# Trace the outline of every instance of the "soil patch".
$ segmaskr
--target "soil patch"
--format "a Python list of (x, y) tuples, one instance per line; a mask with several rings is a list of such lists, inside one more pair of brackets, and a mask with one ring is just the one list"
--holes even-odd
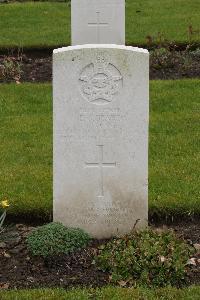
[[(0, 83), (7, 82), (47, 82), (52, 80), (52, 55), (49, 51), (29, 51), (23, 54), (18, 53), (10, 54), (4, 54), (0, 55)], [(198, 48), (192, 51), (186, 51), (188, 50), (180, 51), (170, 51), (164, 48), (160, 48), (150, 52), (150, 79), (172, 79), (195, 78), (200, 78), (200, 49)]]
[[(37, 257), (31, 257), (27, 249), (25, 240), (27, 235), (34, 228), (29, 226), (19, 224), (15, 226), (9, 226), (0, 234), (0, 288), (5, 289), (12, 288), (27, 288), (50, 287), (60, 287), (67, 288), (80, 286), (91, 287), (100, 287), (109, 284), (109, 274), (101, 271), (95, 265), (93, 257), (98, 250), (99, 245), (104, 244), (106, 240), (99, 241), (95, 240), (92, 241), (88, 248), (70, 255), (62, 255), (52, 258), (45, 259)], [(183, 238), (190, 244), (200, 244), (200, 222), (195, 223), (174, 225), (167, 227), (169, 228), (173, 228), (178, 237)], [(200, 253), (196, 252), (187, 268), (187, 278), (186, 285), (193, 284), (200, 284)]]

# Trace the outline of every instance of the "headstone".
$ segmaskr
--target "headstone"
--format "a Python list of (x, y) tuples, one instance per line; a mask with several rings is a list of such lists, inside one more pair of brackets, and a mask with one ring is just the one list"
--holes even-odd
[(72, 41), (72, 45), (92, 44), (125, 44), (125, 0), (71, 0), (71, 23)]
[(59, 221), (67, 226), (82, 228), (96, 238), (108, 238), (115, 235), (129, 233), (136, 224), (136, 228), (142, 228), (147, 225), (148, 211), (148, 139), (149, 79), (149, 57), (147, 50), (131, 47), (112, 45), (86, 45), (82, 46), (73, 46), (54, 50), (53, 59), (54, 134), (54, 220)]

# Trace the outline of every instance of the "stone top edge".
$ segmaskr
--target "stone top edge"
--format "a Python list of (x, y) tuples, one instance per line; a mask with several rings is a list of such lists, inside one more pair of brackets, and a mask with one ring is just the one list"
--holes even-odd
[[(101, 2), (104, 2), (105, 4), (105, 2), (109, 4), (110, 1), (113, 5), (113, 0), (101, 0)], [(124, 0), (115, 0), (115, 2), (123, 3), (126, 1)], [(72, 0), (72, 2), (78, 2), (76, 3), (80, 4), (80, 0)], [(96, 2), (99, 2), (99, 0), (96, 0)], [(89, 0), (85, 0), (87, 1)]]
[(96, 48), (103, 49), (115, 49), (126, 50), (134, 52), (146, 53), (147, 54), (149, 53), (147, 49), (140, 48), (136, 47), (122, 45), (110, 44), (86, 44), (84, 45), (80, 45), (64, 47), (56, 49), (53, 50), (53, 54), (57, 54), (60, 53), (74, 50), (89, 49), (98, 49)]

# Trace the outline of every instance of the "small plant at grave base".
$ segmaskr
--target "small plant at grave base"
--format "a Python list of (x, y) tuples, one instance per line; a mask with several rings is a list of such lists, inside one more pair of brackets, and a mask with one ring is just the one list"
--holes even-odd
[(22, 73), (22, 66), (21, 61), (20, 63), (21, 58), (16, 59), (16, 58), (10, 56), (6, 56), (0, 64), (0, 80), (4, 80), (8, 81), (13, 80), (18, 83), (20, 81)]
[(173, 67), (173, 64), (170, 59), (171, 54), (169, 50), (165, 48), (159, 48), (152, 51), (150, 53), (150, 59), (152, 63), (152, 66), (156, 69), (164, 69)]
[(41, 226), (32, 231), (27, 238), (27, 242), (28, 248), (32, 255), (37, 256), (41, 256), (45, 258), (49, 256), (71, 253), (86, 247), (90, 240), (90, 236), (82, 230), (77, 228), (68, 228), (60, 223), (53, 222), (48, 224)]
[(137, 285), (148, 286), (161, 287), (169, 285), (179, 285), (184, 282), (186, 272), (185, 267), (191, 253), (193, 253), (193, 249), (183, 241), (176, 238), (173, 232), (169, 231), (161, 231), (146, 230), (139, 232), (135, 232), (121, 238), (115, 238), (105, 245), (101, 246), (95, 260), (97, 265), (101, 270), (109, 272), (111, 282), (117, 283), (124, 286), (133, 286)]
[(0, 216), (0, 231), (2, 227), (6, 217), (7, 212), (7, 208), (10, 206), (8, 201), (7, 199), (3, 200), (0, 202), (0, 212), (2, 208), (3, 212)]
[(195, 50), (190, 52), (190, 55), (197, 60), (200, 61), (200, 48), (198, 48)]

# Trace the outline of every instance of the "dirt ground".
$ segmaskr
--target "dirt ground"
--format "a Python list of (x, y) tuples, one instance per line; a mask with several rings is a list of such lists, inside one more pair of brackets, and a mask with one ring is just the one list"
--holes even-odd
[[(52, 80), (52, 55), (51, 51), (44, 51), (29, 51), (26, 53), (15, 53), (13, 54), (9, 52), (5, 54), (0, 54), (0, 83), (7, 82), (48, 82)], [(150, 79), (171, 79), (194, 78), (200, 78), (200, 49), (196, 49), (195, 51), (170, 51), (163, 49), (157, 49), (150, 52)]]
[[(62, 255), (51, 258), (45, 259), (38, 257), (32, 257), (27, 249), (26, 242), (26, 238), (28, 234), (34, 227), (21, 224), (7, 226), (0, 236), (0, 289), (51, 287), (60, 287), (67, 288), (80, 286), (91, 287), (100, 287), (109, 284), (109, 274), (99, 270), (94, 263), (94, 254), (98, 251), (98, 247), (107, 241), (101, 241), (93, 240), (86, 249), (70, 255)], [(188, 243), (192, 245), (196, 244), (200, 244), (200, 222), (167, 226), (168, 228), (172, 228), (178, 237), (184, 239)], [(200, 253), (196, 252), (187, 268), (187, 279), (184, 285), (196, 284), (200, 284)], [(159, 226), (159, 228), (163, 228), (163, 226)]]

